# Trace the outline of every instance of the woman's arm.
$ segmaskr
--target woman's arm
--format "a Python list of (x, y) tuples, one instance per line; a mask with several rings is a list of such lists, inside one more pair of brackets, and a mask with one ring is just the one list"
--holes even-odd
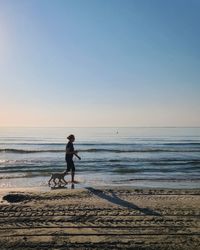
[(71, 151), (70, 152), (70, 148), (67, 147), (66, 150), (66, 154), (71, 155), (75, 155), (80, 161), (81, 159), (82, 158), (77, 155), (78, 151), (77, 150)]
[(70, 149), (68, 148), (66, 148), (66, 154), (77, 154), (79, 152), (75, 150), (76, 151), (70, 151)]

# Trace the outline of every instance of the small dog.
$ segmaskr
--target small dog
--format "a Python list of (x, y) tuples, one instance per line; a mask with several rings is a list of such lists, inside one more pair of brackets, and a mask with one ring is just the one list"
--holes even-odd
[[(53, 179), (53, 181), (56, 187), (56, 185), (62, 186), (60, 185), (63, 184), (69, 184), (65, 181), (64, 176), (68, 174), (67, 169), (66, 171), (59, 173), (53, 173), (52, 172), (51, 177), (48, 182), (49, 187), (51, 182)], [(57, 182), (54, 180), (58, 179), (58, 182)]]

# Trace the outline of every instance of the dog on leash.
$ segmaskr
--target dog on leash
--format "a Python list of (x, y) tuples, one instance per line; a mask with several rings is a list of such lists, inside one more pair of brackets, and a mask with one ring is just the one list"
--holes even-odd
[[(49, 187), (51, 183), (52, 180), (55, 185), (56, 187), (56, 185), (61, 186), (62, 184), (66, 184), (64, 185), (68, 184), (65, 180), (64, 178), (67, 174), (68, 173), (66, 169), (66, 171), (60, 173), (56, 172), (58, 173), (52, 173), (50, 178), (48, 182)], [(54, 181), (57, 179), (58, 179), (58, 182)]]

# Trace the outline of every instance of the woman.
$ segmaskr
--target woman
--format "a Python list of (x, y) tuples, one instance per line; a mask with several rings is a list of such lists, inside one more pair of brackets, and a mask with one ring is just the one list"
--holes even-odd
[(74, 179), (75, 173), (75, 168), (73, 160), (73, 155), (75, 155), (80, 160), (81, 158), (77, 155), (78, 151), (75, 151), (74, 148), (73, 143), (75, 140), (75, 136), (72, 134), (67, 137), (68, 141), (69, 140), (66, 146), (66, 151), (65, 158), (67, 165), (67, 172), (71, 171), (71, 182), (74, 183), (75, 183)]

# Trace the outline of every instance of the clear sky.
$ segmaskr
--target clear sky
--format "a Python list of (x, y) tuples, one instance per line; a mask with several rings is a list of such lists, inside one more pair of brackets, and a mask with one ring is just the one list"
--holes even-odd
[(0, 0), (0, 126), (200, 126), (200, 0), (50, 0)]

